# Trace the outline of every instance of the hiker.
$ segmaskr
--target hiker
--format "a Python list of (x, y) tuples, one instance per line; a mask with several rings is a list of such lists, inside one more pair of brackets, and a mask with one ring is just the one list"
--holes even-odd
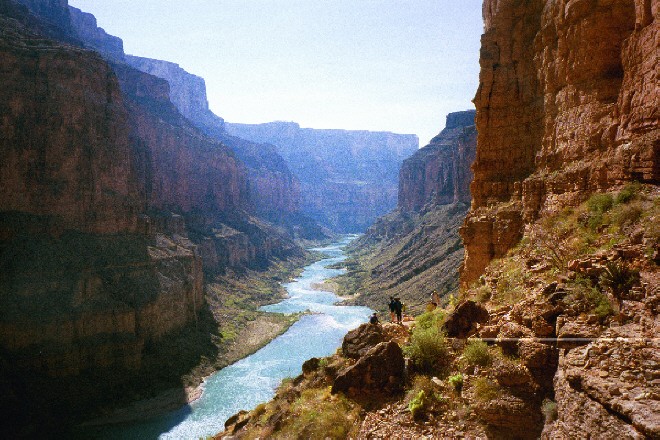
[(394, 307), (397, 319), (397, 323), (401, 324), (402, 323), (402, 319), (403, 305), (399, 298), (397, 297), (398, 298), (394, 298)]
[(374, 312), (371, 316), (369, 321), (371, 325), (372, 324), (378, 324), (380, 323), (376, 312)]
[(396, 304), (394, 299), (391, 295), (390, 297), (390, 301), (388, 305), (390, 311), (391, 321), (392, 323), (395, 322)]
[(436, 290), (433, 290), (430, 300), (431, 302), (436, 304), (436, 306), (440, 304), (440, 297)]

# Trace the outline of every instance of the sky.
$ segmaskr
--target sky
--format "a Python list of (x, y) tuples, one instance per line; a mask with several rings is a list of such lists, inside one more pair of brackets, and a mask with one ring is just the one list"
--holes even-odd
[(69, 0), (69, 4), (96, 15), (100, 27), (124, 40), (125, 53), (175, 62), (188, 71), (205, 78), (210, 109), (229, 122), (256, 123), (275, 121), (293, 121), (310, 128), (334, 128), (381, 131), (418, 135), (422, 147), (444, 127), (446, 113), (474, 108), (472, 101), (478, 86), (480, 36), (483, 30), (480, 0), (113, 0)]

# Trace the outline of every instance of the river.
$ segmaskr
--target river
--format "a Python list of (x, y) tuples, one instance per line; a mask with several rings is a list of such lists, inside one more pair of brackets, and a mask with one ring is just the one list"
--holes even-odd
[(282, 379), (299, 375), (304, 361), (310, 358), (328, 356), (335, 352), (347, 332), (367, 320), (372, 311), (366, 307), (336, 306), (341, 299), (331, 292), (312, 289), (314, 285), (341, 274), (343, 270), (328, 267), (345, 259), (343, 249), (354, 237), (348, 236), (338, 242), (328, 246), (311, 249), (323, 254), (325, 258), (305, 267), (300, 277), (284, 285), (288, 293), (288, 298), (279, 303), (263, 307), (264, 311), (287, 314), (308, 311), (314, 314), (305, 315), (283, 334), (255, 353), (217, 372), (205, 381), (203, 397), (177, 411), (155, 419), (124, 426), (116, 426), (101, 433), (96, 438), (119, 439), (195, 439), (213, 435), (223, 430), (226, 419), (240, 410), (250, 410), (260, 403), (270, 400)]

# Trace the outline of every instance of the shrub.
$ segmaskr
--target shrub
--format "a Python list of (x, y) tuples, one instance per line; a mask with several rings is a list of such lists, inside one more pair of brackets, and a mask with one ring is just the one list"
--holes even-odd
[(332, 439), (342, 439), (346, 438), (357, 419), (357, 409), (349, 400), (340, 395), (331, 395), (329, 389), (312, 389), (304, 390), (298, 399), (291, 405), (291, 416), (287, 421), (280, 433), (281, 438)]
[(631, 269), (625, 264), (611, 262), (606, 265), (606, 267), (599, 279), (600, 286), (611, 289), (615, 296), (619, 297), (623, 294), (628, 292), (635, 284), (639, 283), (640, 277), (639, 271)]
[(432, 326), (428, 328), (417, 327), (413, 330), (409, 344), (404, 347), (404, 352), (411, 360), (416, 369), (421, 372), (431, 373), (436, 371), (446, 364), (448, 349), (445, 335), (438, 326)]
[(543, 414), (545, 419), (545, 423), (550, 423), (556, 420), (558, 416), (557, 404), (551, 400), (546, 398), (542, 401), (541, 410)]
[(600, 291), (597, 287), (593, 286), (591, 280), (587, 278), (578, 277), (569, 284), (568, 289), (570, 293), (562, 300), (567, 304), (572, 304), (576, 311), (581, 312), (592, 312), (600, 318), (606, 317), (614, 312), (613, 308), (607, 296)]
[(420, 315), (416, 319), (416, 328), (428, 329), (432, 327), (440, 327), (444, 321), (445, 317), (445, 314), (442, 310), (437, 309), (430, 311), (426, 312)]
[(614, 224), (615, 224), (621, 228), (627, 225), (632, 224), (638, 221), (641, 217), (644, 211), (643, 211), (642, 207), (637, 204), (628, 204), (617, 207), (611, 214), (611, 217)]
[(604, 213), (611, 209), (614, 203), (613, 195), (604, 193), (606, 194), (594, 194), (588, 199), (587, 204), (590, 213)]
[(500, 391), (499, 387), (496, 383), (489, 379), (485, 377), (478, 377), (474, 382), (473, 388), (474, 390), (474, 395), (477, 400), (485, 401), (489, 401), (494, 399), (498, 396)]
[(491, 356), (488, 350), (488, 346), (485, 341), (477, 340), (469, 340), (463, 352), (463, 356), (467, 363), (472, 366), (476, 365), (485, 366), (489, 365), (491, 361)]
[(461, 373), (454, 375), (449, 377), (448, 380), (449, 385), (456, 391), (460, 393), (462, 389), (463, 385), (463, 377)]
[(618, 204), (628, 203), (629, 202), (637, 197), (641, 189), (641, 184), (638, 182), (631, 182), (624, 187), (617, 195), (615, 199), (615, 203)]
[(409, 403), (408, 408), (411, 413), (414, 419), (418, 419), (425, 415), (428, 409), (429, 405), (429, 400), (424, 390), (421, 390)]

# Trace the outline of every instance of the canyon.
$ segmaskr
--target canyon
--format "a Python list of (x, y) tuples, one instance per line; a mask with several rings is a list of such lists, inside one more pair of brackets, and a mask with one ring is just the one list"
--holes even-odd
[(345, 233), (362, 232), (378, 217), (388, 212), (396, 206), (398, 184), (397, 179), (399, 168), (403, 160), (418, 150), (418, 136), (379, 132), (321, 129), (302, 128), (295, 122), (272, 122), (263, 124), (249, 124), (225, 123), (226, 129), (229, 134), (253, 141), (274, 145), (300, 183), (301, 201), (300, 208), (303, 213), (334, 231)]
[[(411, 263), (446, 251), (436, 243), (428, 253), (422, 245), (450, 222), (424, 222), (424, 216), (444, 205), (472, 199), (458, 222), (465, 251), (454, 296), (404, 324), (365, 325), (345, 338), (343, 350), (330, 357), (307, 361), (300, 376), (281, 386), (272, 402), (230, 418), (219, 438), (243, 438), (311, 433), (320, 428), (340, 430), (345, 438), (490, 438), (495, 439), (656, 438), (660, 436), (659, 400), (660, 250), (658, 196), (660, 146), (658, 52), (660, 3), (656, 0), (567, 0), (549, 1), (485, 0), (483, 4), (484, 31), (480, 56), (480, 83), (475, 98), (473, 179), (467, 194), (465, 178), (458, 186), (456, 167), (448, 158), (461, 158), (460, 149), (432, 147), (451, 132), (444, 133), (401, 166), (399, 208), (373, 224), (354, 251), (355, 259), (348, 262), (348, 278), (339, 282), (348, 292), (358, 290), (357, 300), (385, 309), (386, 296), (395, 293), (409, 301), (414, 313), (423, 312), (429, 289), (441, 285), (436, 279), (418, 299), (406, 294), (415, 287), (387, 275), (399, 271), (412, 279), (419, 274)], [(377, 365), (398, 365), (405, 355), (409, 366), (405, 390), (385, 389)], [(361, 354), (347, 350), (361, 334)], [(403, 347), (403, 354), (387, 349), (395, 343)], [(417, 228), (416, 235), (399, 236)], [(378, 287), (369, 293), (369, 282)], [(393, 379), (402, 373), (392, 370)]]
[(378, 219), (367, 229), (366, 233), (352, 244), (349, 251), (351, 259), (348, 264), (349, 272), (338, 280), (345, 294), (359, 293), (356, 300), (378, 310), (385, 310), (386, 300), (389, 296), (399, 297), (407, 306), (409, 314), (423, 312), (433, 291), (446, 300), (458, 291), (458, 271), (463, 259), (463, 247), (458, 231), (469, 208), (472, 173), (470, 167), (475, 157), (477, 136), (474, 119), (476, 113), (472, 110), (447, 114), (445, 127), (429, 144), (404, 161), (399, 172), (398, 206), (394, 211)]

